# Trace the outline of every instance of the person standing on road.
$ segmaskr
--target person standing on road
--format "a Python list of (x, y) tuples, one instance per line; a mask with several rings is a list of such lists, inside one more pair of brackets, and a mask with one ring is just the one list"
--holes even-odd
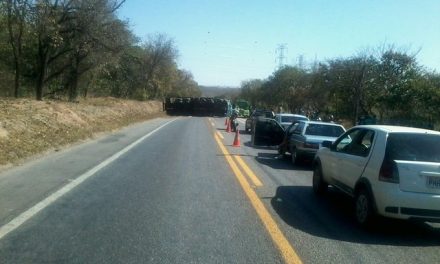
[(235, 132), (236, 132), (237, 126), (236, 119), (238, 118), (239, 112), (237, 109), (234, 109), (230, 118), (231, 128), (232, 131)]

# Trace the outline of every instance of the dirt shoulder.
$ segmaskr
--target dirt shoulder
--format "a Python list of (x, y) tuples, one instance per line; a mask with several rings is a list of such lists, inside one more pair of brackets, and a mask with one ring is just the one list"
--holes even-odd
[(46, 151), (58, 149), (81, 140), (87, 139), (103, 132), (109, 132), (127, 125), (164, 115), (162, 111), (162, 103), (158, 101), (148, 101), (144, 102), (111, 98), (92, 98), (76, 103), (72, 103), (56, 101), (38, 101), (27, 99), (0, 99), (0, 166), (3, 167), (12, 165), (32, 156)]

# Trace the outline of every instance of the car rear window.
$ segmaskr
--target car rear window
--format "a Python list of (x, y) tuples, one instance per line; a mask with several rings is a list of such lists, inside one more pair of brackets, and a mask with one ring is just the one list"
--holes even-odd
[(342, 133), (343, 135), (344, 131), (342, 127), (335, 125), (314, 124), (313, 124), (309, 124), (306, 129), (305, 134), (308, 135), (320, 136), (333, 137), (339, 137)]
[(293, 121), (308, 120), (307, 118), (303, 117), (287, 116), (281, 116), (281, 122), (284, 123), (292, 123)]
[(411, 133), (392, 133), (388, 135), (386, 151), (386, 157), (392, 160), (421, 161), (426, 162), (440, 162), (440, 135), (425, 134)]

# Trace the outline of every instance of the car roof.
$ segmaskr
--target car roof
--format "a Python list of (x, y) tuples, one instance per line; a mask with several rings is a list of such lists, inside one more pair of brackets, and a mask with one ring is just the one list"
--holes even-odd
[(307, 118), (306, 116), (297, 114), (285, 113), (277, 113), (276, 116), (287, 116), (300, 117)]
[(436, 134), (440, 134), (440, 132), (438, 131), (431, 130), (419, 128), (401, 126), (381, 125), (357, 125), (359, 126), (354, 126), (356, 127), (367, 128), (382, 131), (388, 133), (419, 133)]
[(328, 125), (339, 126), (344, 127), (340, 124), (328, 122), (316, 121), (312, 121), (300, 120), (302, 121), (298, 121), (306, 124), (317, 124)]

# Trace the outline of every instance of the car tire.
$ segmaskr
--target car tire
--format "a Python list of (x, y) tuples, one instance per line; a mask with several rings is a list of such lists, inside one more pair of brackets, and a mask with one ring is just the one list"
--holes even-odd
[(298, 153), (296, 149), (297, 148), (293, 148), (291, 151), (291, 158), (292, 162), (294, 165), (298, 165), (299, 163), (300, 158)]
[(327, 192), (328, 187), (328, 183), (325, 182), (323, 178), (322, 169), (320, 164), (317, 164), (314, 169), (313, 174), (313, 190), (316, 195), (322, 195)]
[(375, 212), (374, 212), (372, 200), (370, 195), (365, 189), (361, 189), (356, 193), (355, 198), (355, 212), (356, 220), (359, 225), (363, 227), (370, 227), (372, 223), (375, 218)]

